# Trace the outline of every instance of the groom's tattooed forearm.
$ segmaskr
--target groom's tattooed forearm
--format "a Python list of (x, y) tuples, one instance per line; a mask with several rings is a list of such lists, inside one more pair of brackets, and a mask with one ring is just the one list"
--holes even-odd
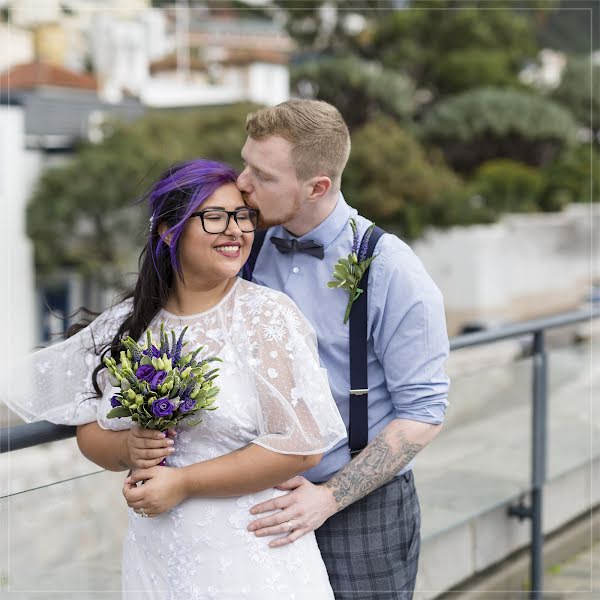
[(424, 446), (406, 439), (404, 431), (390, 432), (383, 431), (365, 448), (357, 458), (353, 460), (324, 485), (331, 490), (338, 505), (338, 511), (358, 500), (381, 486), (388, 481), (400, 470), (411, 461)]

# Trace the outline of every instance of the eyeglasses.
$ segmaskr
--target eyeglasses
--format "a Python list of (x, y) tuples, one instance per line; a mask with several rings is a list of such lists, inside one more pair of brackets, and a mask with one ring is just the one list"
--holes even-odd
[(211, 234), (217, 234), (225, 232), (229, 225), (232, 216), (240, 230), (245, 233), (252, 232), (256, 230), (258, 222), (258, 210), (250, 208), (244, 208), (233, 211), (227, 211), (220, 209), (210, 209), (193, 213), (189, 217), (195, 216), (200, 217), (204, 231)]

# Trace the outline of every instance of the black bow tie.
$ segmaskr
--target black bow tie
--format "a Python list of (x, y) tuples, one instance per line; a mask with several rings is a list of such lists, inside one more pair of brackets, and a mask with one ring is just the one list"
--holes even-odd
[(309, 240), (299, 241), (295, 239), (287, 239), (275, 237), (270, 237), (271, 241), (281, 253), (288, 254), (286, 253), (300, 252), (309, 254), (314, 257), (320, 259), (320, 260), (324, 258), (324, 252), (323, 245), (313, 240)]

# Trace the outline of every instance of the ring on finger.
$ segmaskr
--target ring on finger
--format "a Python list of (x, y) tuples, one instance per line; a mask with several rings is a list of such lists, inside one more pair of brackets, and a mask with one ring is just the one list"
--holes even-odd
[(289, 532), (291, 532), (295, 529), (294, 528), (293, 524), (291, 520), (290, 520), (285, 523), (285, 524), (287, 527)]

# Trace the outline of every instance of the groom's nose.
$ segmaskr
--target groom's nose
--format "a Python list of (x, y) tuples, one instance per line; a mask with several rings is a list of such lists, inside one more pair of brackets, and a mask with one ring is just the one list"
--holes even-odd
[(250, 181), (250, 179), (247, 166), (239, 175), (237, 179), (236, 184), (238, 188), (241, 192), (246, 192), (248, 193), (252, 191)]

